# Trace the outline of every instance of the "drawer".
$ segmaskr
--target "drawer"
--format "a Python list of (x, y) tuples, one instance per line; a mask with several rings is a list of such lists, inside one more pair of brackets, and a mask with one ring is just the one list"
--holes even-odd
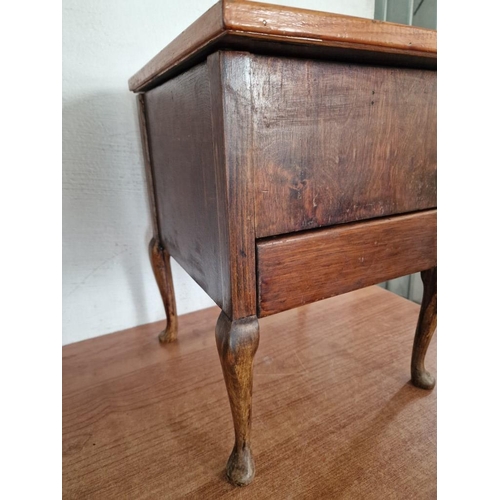
[(255, 214), (256, 237), (265, 237), (360, 220), (436, 208), (436, 71), (420, 69), (379, 67), (290, 58), (252, 56), (251, 71), (252, 112), (254, 146), (252, 150), (254, 170)]
[(258, 301), (259, 317), (265, 316), (391, 279), (428, 269), (436, 265), (437, 254), (436, 250), (437, 210), (429, 210), (423, 212), (341, 225), (335, 227), (304, 232), (293, 235), (263, 239), (257, 242)]

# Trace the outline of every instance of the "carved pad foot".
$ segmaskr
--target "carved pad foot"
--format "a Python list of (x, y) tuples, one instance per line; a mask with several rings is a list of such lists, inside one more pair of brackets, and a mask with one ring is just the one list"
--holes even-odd
[(424, 292), (419, 317), (415, 335), (412, 356), (411, 367), (412, 383), (419, 388), (430, 390), (434, 388), (436, 381), (434, 376), (425, 369), (424, 361), (427, 350), (434, 333), (437, 323), (437, 268), (435, 267), (421, 273), (424, 288)]
[(436, 381), (435, 377), (430, 373), (425, 370), (423, 371), (416, 371), (412, 375), (412, 381), (413, 385), (419, 388), (427, 390), (431, 390), (434, 388)]
[(171, 317), (168, 325), (159, 335), (159, 341), (162, 343), (168, 343), (173, 342), (177, 340), (177, 333), (178, 329), (177, 322), (177, 316)]
[(251, 449), (247, 447), (240, 450), (234, 447), (226, 466), (226, 476), (231, 483), (238, 486), (244, 486), (249, 484), (253, 480), (255, 473), (255, 466)]

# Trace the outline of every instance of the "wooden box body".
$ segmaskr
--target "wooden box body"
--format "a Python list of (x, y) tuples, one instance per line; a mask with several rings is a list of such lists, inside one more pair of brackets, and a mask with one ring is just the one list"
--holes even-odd
[[(351, 280), (351, 289), (435, 266), (436, 174), (436, 72), (428, 69), (384, 67), (225, 50), (212, 53), (206, 60), (144, 94), (143, 99), (153, 189), (161, 241), (171, 254), (227, 314), (236, 318), (268, 314), (347, 291), (338, 281), (339, 269), (348, 268), (345, 281)], [(357, 225), (359, 234), (368, 236), (361, 251), (357, 240), (352, 243), (358, 259), (374, 259), (380, 264), (378, 273), (360, 260), (356, 270), (346, 261), (349, 246), (325, 248), (323, 261), (313, 252), (317, 241), (326, 246), (324, 228), (348, 223)], [(269, 238), (285, 237), (293, 234), (293, 257), (282, 250), (279, 263)], [(392, 222), (378, 234), (368, 220), (390, 216)], [(293, 283), (296, 274), (294, 298), (287, 298), (287, 280)], [(291, 264), (302, 251), (303, 267)], [(371, 246), (383, 237), (383, 243), (373, 253)], [(422, 259), (411, 259), (414, 254), (422, 254)], [(386, 257), (390, 255), (401, 255), (400, 260)], [(284, 297), (277, 301), (278, 288)], [(410, 219), (400, 216), (415, 213)], [(280, 249), (292, 248), (289, 242)]]

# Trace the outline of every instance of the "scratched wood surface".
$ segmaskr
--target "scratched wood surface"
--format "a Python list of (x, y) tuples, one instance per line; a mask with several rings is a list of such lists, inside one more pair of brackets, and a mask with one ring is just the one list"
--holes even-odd
[[(252, 485), (236, 490), (224, 480), (225, 463), (234, 439), (228, 401), (213, 335), (219, 310), (214, 308), (179, 317), (179, 342), (160, 347), (157, 340), (157, 323), (63, 347), (63, 495), (65, 499), (179, 499), (260, 498), (297, 499), (436, 499), (436, 393), (420, 390), (410, 385), (410, 357), (419, 306), (377, 287), (370, 287), (260, 320), (261, 338), (254, 369), (253, 448), (258, 473)], [(432, 340), (425, 364), (431, 372), (436, 370), (436, 340)]]
[(217, 189), (221, 256), (221, 275), (224, 298), (222, 309), (233, 319), (245, 318), (256, 314), (255, 240), (254, 218), (252, 140), (252, 122), (250, 60), (247, 55), (231, 52), (217, 52), (209, 57), (207, 63), (210, 73), (210, 89), (212, 106), (213, 132), (217, 175)]
[(313, 60), (252, 56), (252, 84), (254, 133), (255, 197), (256, 236), (262, 237), (359, 220), (437, 207), (436, 182), (437, 163), (436, 150), (436, 72), (418, 69), (375, 67)]
[(129, 89), (135, 92), (147, 90), (166, 80), (172, 73), (181, 71), (201, 60), (214, 50), (239, 47), (243, 49), (255, 48), (257, 43), (264, 42), (264, 51), (281, 53), (284, 45), (288, 44), (298, 48), (305, 47), (323, 54), (327, 52), (336, 60), (344, 51), (356, 60), (356, 52), (367, 62), (372, 54), (372, 62), (392, 64), (435, 66), (437, 49), (436, 42), (436, 31), (410, 26), (330, 13), (243, 0), (221, 0), (178, 36), (141, 69), (129, 79)]

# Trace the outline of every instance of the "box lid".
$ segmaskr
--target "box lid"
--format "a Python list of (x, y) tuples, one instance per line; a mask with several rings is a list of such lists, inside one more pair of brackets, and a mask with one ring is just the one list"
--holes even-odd
[(173, 76), (204, 59), (209, 53), (222, 49), (244, 50), (255, 53), (278, 54), (367, 63), (405, 66), (435, 69), (437, 61), (437, 34), (435, 30), (317, 11), (275, 5), (245, 0), (221, 0), (199, 18), (129, 79), (129, 89), (135, 92), (145, 91), (158, 85)]

